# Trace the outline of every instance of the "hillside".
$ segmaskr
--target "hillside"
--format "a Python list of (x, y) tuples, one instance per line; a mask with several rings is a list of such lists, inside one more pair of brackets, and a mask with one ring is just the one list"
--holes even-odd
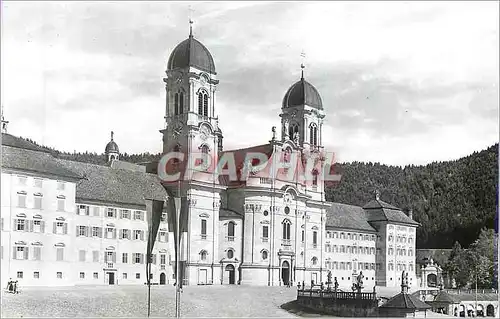
[(403, 209), (413, 208), (413, 217), (423, 225), (418, 229), (417, 242), (418, 248), (451, 248), (454, 242), (458, 241), (463, 247), (467, 247), (477, 238), (482, 227), (494, 228), (497, 200), (498, 168), (498, 143), (486, 149), (458, 160), (432, 163), (424, 166), (407, 166), (403, 168), (383, 165), (378, 163), (349, 163), (337, 164), (335, 169), (342, 177), (340, 183), (334, 187), (328, 188), (326, 192), (327, 200), (358, 205), (363, 205), (373, 198), (374, 190), (378, 189), (381, 193), (381, 199)]
[[(453, 161), (437, 162), (422, 166), (409, 165), (403, 168), (375, 163), (363, 163), (359, 162), (336, 164), (335, 171), (343, 176), (339, 184), (326, 188), (326, 200), (362, 206), (373, 198), (375, 189), (381, 191), (381, 199), (403, 209), (413, 208), (413, 217), (422, 224), (418, 231), (417, 248), (451, 248), (456, 240), (464, 247), (468, 247), (478, 236), (482, 227), (494, 228), (497, 203), (498, 165), (498, 143), (487, 149)], [(51, 148), (42, 146), (58, 157), (73, 160), (98, 164), (106, 164), (106, 156), (93, 153), (64, 153)], [(120, 160), (134, 163), (147, 162), (159, 158), (160, 154), (143, 153), (130, 155), (125, 153), (121, 155)]]

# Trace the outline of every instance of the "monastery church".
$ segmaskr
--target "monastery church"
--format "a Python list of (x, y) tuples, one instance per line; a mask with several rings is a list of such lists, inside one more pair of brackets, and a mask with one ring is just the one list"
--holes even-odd
[[(409, 286), (417, 285), (415, 251), (417, 222), (412, 219), (411, 211), (407, 213), (381, 200), (378, 195), (361, 207), (326, 201), (324, 181), (313, 171), (315, 178), (309, 182), (253, 175), (242, 181), (233, 181), (223, 175), (216, 179), (202, 178), (180, 182), (177, 187), (182, 195), (188, 198), (187, 232), (183, 233), (182, 264), (184, 285), (296, 285), (303, 282), (326, 283), (329, 271), (338, 282), (341, 289), (350, 290), (357, 277), (362, 271), (365, 289), (372, 291), (374, 286), (400, 286), (401, 271), (409, 272)], [(7, 133), (7, 122), (2, 118), (1, 241), (1, 284), (5, 286), (9, 278), (18, 279), (21, 286), (92, 285), (144, 284), (146, 280), (144, 263), (147, 235), (144, 197), (165, 200), (167, 195), (157, 174), (158, 162), (137, 165), (121, 161), (119, 148), (113, 135), (105, 149), (108, 165), (100, 165), (71, 161), (55, 157), (47, 149)], [(324, 151), (323, 123), (326, 108), (333, 107), (323, 101), (317, 89), (302, 76), (284, 93), (282, 100), (280, 139), (274, 127), (272, 139), (259, 145), (237, 150), (225, 150), (223, 146), (223, 132), (218, 121), (216, 96), (219, 79), (213, 57), (207, 48), (190, 31), (188, 38), (177, 45), (170, 54), (164, 79), (166, 92), (165, 125), (161, 131), (164, 152), (202, 153), (218, 159), (226, 152), (234, 152), (240, 174), (246, 153), (259, 152), (276, 159), (276, 154), (295, 154), (299, 158), (313, 158), (319, 162)], [(172, 233), (168, 228), (165, 211), (153, 254), (152, 281), (161, 285), (173, 284), (174, 250)]]

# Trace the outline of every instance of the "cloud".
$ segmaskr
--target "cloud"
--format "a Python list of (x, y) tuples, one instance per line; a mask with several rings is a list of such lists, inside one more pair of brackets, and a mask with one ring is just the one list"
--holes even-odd
[(2, 66), (2, 100), (12, 133), (25, 136), (64, 150), (94, 151), (101, 152), (108, 140), (110, 130), (114, 130), (121, 149), (129, 153), (162, 151), (160, 130), (164, 126), (165, 101), (164, 72), (170, 51), (188, 36), (189, 5), (193, 9), (194, 35), (212, 52), (218, 73), (217, 110), (227, 147), (235, 148), (264, 143), (271, 138), (271, 126), (279, 127), (282, 98), (289, 86), (300, 78), (300, 51), (306, 50), (305, 76), (320, 92), (327, 115), (323, 142), (345, 160), (381, 161), (390, 164), (421, 163), (465, 155), (498, 141), (498, 3), (339, 3), (256, 2), (206, 3), (123, 2), (119, 3), (56, 2), (33, 3), (3, 2)]

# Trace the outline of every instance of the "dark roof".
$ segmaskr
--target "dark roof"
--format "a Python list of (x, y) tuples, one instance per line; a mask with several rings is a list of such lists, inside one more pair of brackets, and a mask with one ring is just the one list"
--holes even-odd
[(50, 153), (50, 151), (24, 139), (19, 137), (17, 137), (7, 133), (2, 133), (2, 145), (18, 148), (36, 151)]
[(62, 178), (79, 179), (83, 176), (69, 169), (57, 162), (57, 160), (49, 153), (22, 148), (13, 147), (2, 145), (2, 167), (28, 172), (53, 175)]
[(219, 183), (223, 185), (240, 186), (245, 185), (247, 181), (243, 180), (239, 181), (240, 180), (242, 171), (244, 167), (244, 162), (246, 157), (248, 153), (262, 153), (266, 155), (268, 159), (272, 156), (273, 152), (273, 146), (270, 144), (264, 144), (262, 145), (254, 146), (242, 149), (234, 150), (229, 150), (219, 153), (219, 159), (226, 153), (232, 153), (234, 156), (237, 173), (238, 181), (230, 181), (229, 176), (225, 175), (219, 175)]
[(221, 208), (219, 212), (219, 217), (237, 218), (242, 219), (242, 216), (239, 214), (231, 210)]
[(368, 231), (372, 232), (376, 231), (367, 221), (365, 214), (365, 212), (362, 207), (344, 204), (337, 203), (333, 203), (326, 211), (327, 217), (326, 226), (328, 227), (347, 228)]
[(459, 303), (459, 299), (456, 298), (452, 295), (443, 290), (441, 290), (435, 297), (433, 301), (433, 302), (440, 303), (447, 303), (451, 304), (455, 303)]
[(177, 45), (170, 55), (167, 68), (170, 70), (178, 68), (183, 68), (191, 66), (210, 73), (212, 74), (216, 74), (214, 61), (208, 49), (201, 43), (191, 36)]
[(410, 218), (400, 209), (378, 199), (374, 199), (369, 202), (363, 207), (367, 213), (367, 217), (369, 222), (378, 221), (384, 221), (395, 222), (405, 224), (415, 225), (419, 225), (419, 223)]
[(381, 306), (378, 308), (390, 308), (405, 309), (422, 310), (431, 308), (431, 306), (422, 301), (416, 297), (406, 293), (400, 293), (393, 297)]
[[(467, 293), (459, 292), (461, 293), (453, 294), (449, 294), (451, 295), (460, 302), (467, 301), (471, 301), (475, 300), (477, 294), (473, 293)], [(488, 293), (483, 293), (478, 291), (477, 296), (477, 300), (486, 301), (498, 301), (499, 294), (490, 292)]]
[(118, 168), (58, 159), (58, 163), (86, 177), (78, 183), (76, 189), (76, 198), (81, 200), (100, 201), (119, 204), (145, 206), (144, 198), (152, 198), (158, 200), (166, 200), (167, 194), (161, 184), (157, 175), (141, 172)]
[(283, 99), (282, 106), (284, 108), (305, 105), (303, 104), (319, 109), (323, 109), (322, 101), (320, 96), (318, 92), (314, 86), (302, 78), (302, 79), (292, 85), (288, 90), (285, 95)]
[(119, 153), (119, 149), (117, 144), (112, 140), (106, 145), (105, 152), (106, 153), (110, 153), (112, 152)]

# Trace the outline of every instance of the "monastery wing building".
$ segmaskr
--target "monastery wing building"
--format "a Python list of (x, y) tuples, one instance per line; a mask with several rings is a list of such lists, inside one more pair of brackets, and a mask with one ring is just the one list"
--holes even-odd
[[(216, 93), (219, 82), (213, 57), (205, 46), (191, 34), (175, 47), (168, 60), (165, 82), (166, 93), (165, 126), (160, 132), (163, 137), (163, 153), (177, 151), (188, 155), (198, 153), (217, 159), (229, 153), (234, 154), (239, 177), (246, 164), (245, 155), (254, 152), (265, 154), (270, 165), (280, 161), (283, 169), (270, 175), (250, 174), (248, 178), (236, 181), (224, 176), (215, 177), (208, 169), (191, 180), (176, 183), (175, 188), (188, 199), (189, 207), (186, 212), (187, 230), (183, 235), (182, 259), (183, 283), (189, 285), (247, 284), (252, 285), (294, 285), (326, 282), (329, 271), (342, 289), (350, 290), (356, 278), (362, 271), (366, 290), (376, 286), (400, 286), (401, 271), (409, 272), (409, 283), (416, 286), (415, 269), (415, 247), (417, 222), (398, 208), (380, 200), (378, 195), (363, 207), (327, 202), (325, 198), (325, 185), (315, 169), (310, 182), (297, 177), (306, 170), (305, 159), (322, 160), (324, 138), (322, 134), (326, 108), (317, 89), (302, 76), (286, 92), (282, 100), (280, 138), (274, 128), (271, 140), (259, 145), (237, 150), (224, 150), (223, 135), (217, 115)], [(55, 158), (43, 148), (3, 132), (2, 137), (2, 187), (1, 191), (2, 245), (2, 286), (9, 278), (18, 279), (21, 285), (30, 285), (145, 284), (144, 256), (146, 251), (147, 225), (144, 219), (145, 206), (144, 197), (165, 200), (167, 195), (157, 174), (158, 162), (141, 166), (120, 161), (119, 148), (113, 136), (106, 147), (107, 165), (87, 164)], [(173, 283), (173, 237), (166, 222), (162, 220), (153, 259), (153, 281), (161, 285)], [(291, 179), (285, 177), (293, 162), (291, 158), (299, 158), (298, 173)]]

